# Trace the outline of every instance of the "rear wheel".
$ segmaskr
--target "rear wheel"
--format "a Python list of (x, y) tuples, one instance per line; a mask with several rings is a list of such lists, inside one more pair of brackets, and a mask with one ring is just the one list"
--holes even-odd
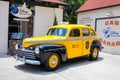
[(54, 70), (58, 69), (58, 68), (60, 65), (60, 59), (59, 55), (55, 53), (51, 53), (51, 54), (48, 58), (44, 64), (46, 69), (46, 70), (50, 71), (54, 71)]
[(91, 61), (96, 60), (98, 59), (99, 51), (97, 47), (94, 47), (91, 52), (90, 57), (90, 59)]

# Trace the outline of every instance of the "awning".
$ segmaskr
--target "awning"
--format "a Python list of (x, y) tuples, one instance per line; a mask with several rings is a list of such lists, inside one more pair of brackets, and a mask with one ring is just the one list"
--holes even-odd
[(63, 2), (59, 0), (39, 0), (43, 2), (47, 2), (54, 3), (64, 5), (68, 5), (68, 3)]

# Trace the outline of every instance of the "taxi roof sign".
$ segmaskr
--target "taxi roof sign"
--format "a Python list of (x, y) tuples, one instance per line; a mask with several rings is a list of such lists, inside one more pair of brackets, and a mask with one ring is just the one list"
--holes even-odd
[(61, 24), (69, 24), (69, 22), (61, 22)]

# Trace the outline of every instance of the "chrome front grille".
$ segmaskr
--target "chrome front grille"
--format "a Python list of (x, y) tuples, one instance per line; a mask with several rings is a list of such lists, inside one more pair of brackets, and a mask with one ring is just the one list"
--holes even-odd
[(26, 59), (30, 59), (35, 60), (36, 59), (35, 54), (35, 52), (31, 50), (23, 49), (19, 49), (17, 52), (17, 56), (22, 58), (25, 57)]

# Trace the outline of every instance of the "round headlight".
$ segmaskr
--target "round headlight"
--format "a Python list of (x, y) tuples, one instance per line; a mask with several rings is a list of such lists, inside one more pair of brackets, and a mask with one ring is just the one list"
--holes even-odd
[(39, 47), (36, 47), (35, 49), (35, 53), (38, 54), (40, 53), (40, 51)]
[(33, 47), (29, 47), (29, 49), (33, 50), (34, 48)]
[(17, 43), (15, 46), (16, 51), (17, 50), (19, 49), (19, 45)]
[(15, 45), (15, 49), (17, 50), (23, 46), (19, 43)]

